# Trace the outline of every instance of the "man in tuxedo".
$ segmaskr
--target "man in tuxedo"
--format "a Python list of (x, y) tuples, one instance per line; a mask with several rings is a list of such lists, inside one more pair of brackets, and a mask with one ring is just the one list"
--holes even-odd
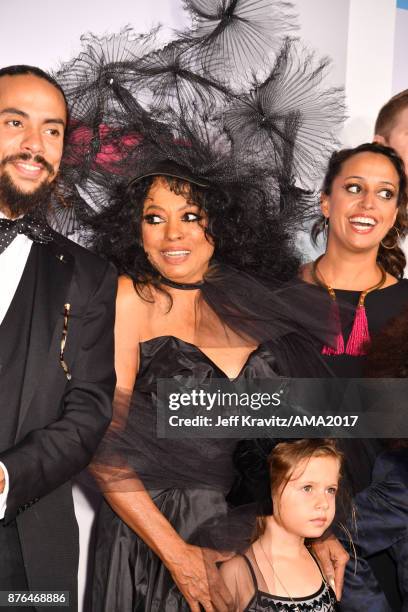
[(77, 610), (76, 578), (78, 557), (78, 535), (73, 506), (70, 479), (88, 464), (111, 419), (111, 402), (115, 380), (113, 364), (113, 329), (116, 274), (110, 265), (53, 231), (45, 221), (62, 154), (68, 112), (63, 92), (51, 77), (37, 68), (26, 66), (15, 66), (0, 69), (0, 455), (0, 591), (69, 591), (69, 610)]

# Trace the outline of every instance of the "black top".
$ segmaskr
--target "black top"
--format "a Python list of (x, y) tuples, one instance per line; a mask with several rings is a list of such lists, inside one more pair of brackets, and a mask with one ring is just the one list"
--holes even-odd
[(259, 590), (258, 583), (252, 564), (249, 558), (244, 555), (243, 557), (247, 564), (254, 584), (255, 592), (250, 601), (242, 612), (276, 612), (277, 609), (281, 612), (293, 612), (297, 609), (301, 612), (311, 612), (317, 610), (321, 612), (334, 612), (336, 609), (336, 602), (334, 594), (327, 584), (323, 579), (320, 588), (314, 593), (308, 596), (300, 598), (296, 597), (285, 597), (273, 595)]
[[(354, 493), (361, 491), (370, 485), (372, 470), (376, 458), (386, 445), (386, 441), (378, 439), (341, 439), (338, 443), (346, 458), (344, 470), (346, 480)], [(365, 305), (370, 337), (382, 331), (391, 320), (401, 314), (408, 304), (408, 279), (402, 279), (395, 284), (369, 293), (365, 300)], [(344, 378), (354, 378), (364, 376), (365, 372), (365, 356), (358, 357), (347, 355), (330, 356), (324, 355), (324, 359), (336, 376)], [(376, 574), (382, 588), (388, 597), (397, 598), (394, 573), (396, 573), (385, 551), (370, 561), (377, 566)], [(335, 290), (337, 299), (357, 307), (360, 291)], [(342, 326), (345, 345), (352, 329), (353, 320)]]
[[(370, 336), (372, 337), (383, 329), (391, 319), (399, 315), (408, 303), (408, 279), (403, 279), (395, 284), (382, 289), (373, 291), (368, 294), (365, 300), (365, 306)], [(364, 356), (359, 357), (343, 354), (345, 355), (324, 355), (324, 359), (337, 377), (348, 378), (357, 378), (364, 375), (364, 364), (365, 360)], [(339, 303), (344, 302), (356, 307), (361, 293), (360, 291), (338, 290), (336, 288), (335, 292)], [(352, 328), (353, 322), (348, 315), (347, 322), (343, 327), (344, 342), (346, 344)]]
[[(366, 296), (365, 303), (366, 314), (371, 338), (378, 333), (395, 317), (399, 315), (408, 304), (408, 279), (403, 279), (398, 282), (382, 289), (373, 291)], [(376, 457), (384, 448), (384, 441), (371, 439), (360, 440), (352, 439), (341, 439), (339, 444), (347, 459), (345, 469), (346, 477), (353, 492), (355, 493), (370, 485), (372, 468)], [(364, 376), (365, 356), (344, 355), (323, 355), (324, 360), (338, 378), (358, 378)], [(336, 290), (336, 296), (339, 303), (343, 302), (356, 307), (361, 293), (360, 291)], [(345, 316), (342, 316), (344, 341), (346, 345), (353, 323), (348, 312), (344, 326)], [(359, 469), (354, 468), (358, 465)]]

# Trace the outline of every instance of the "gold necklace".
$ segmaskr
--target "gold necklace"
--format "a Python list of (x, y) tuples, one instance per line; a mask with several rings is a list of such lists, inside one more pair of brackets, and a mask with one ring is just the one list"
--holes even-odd
[(340, 313), (334, 288), (326, 282), (321, 272), (318, 268), (319, 263), (324, 254), (316, 259), (313, 263), (311, 272), (312, 278), (316, 285), (323, 287), (327, 290), (332, 301), (333, 309), (332, 316), (336, 331), (334, 346), (324, 346), (322, 350), (322, 354), (331, 355), (338, 355), (345, 354), (355, 356), (366, 355), (366, 348), (370, 340), (367, 317), (365, 307), (365, 299), (368, 293), (381, 288), (384, 284), (386, 280), (386, 273), (383, 267), (377, 262), (377, 266), (381, 274), (381, 277), (378, 283), (366, 289), (361, 292), (359, 298), (355, 313), (352, 329), (345, 348), (341, 324)]

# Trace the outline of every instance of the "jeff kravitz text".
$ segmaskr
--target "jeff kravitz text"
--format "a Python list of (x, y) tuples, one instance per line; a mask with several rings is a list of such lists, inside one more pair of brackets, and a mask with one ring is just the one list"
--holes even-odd
[(169, 425), (173, 427), (255, 427), (265, 428), (268, 427), (274, 428), (279, 427), (285, 427), (289, 428), (294, 427), (353, 427), (357, 424), (359, 417), (356, 415), (291, 415), (288, 417), (275, 416), (275, 415), (265, 418), (261, 418), (245, 415), (231, 415), (227, 417), (219, 416), (215, 419), (211, 417), (200, 415), (193, 417), (181, 417), (172, 414), (169, 418)]

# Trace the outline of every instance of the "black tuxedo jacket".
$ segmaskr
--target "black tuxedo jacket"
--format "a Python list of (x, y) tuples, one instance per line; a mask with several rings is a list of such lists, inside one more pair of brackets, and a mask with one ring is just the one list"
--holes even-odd
[[(19, 532), (29, 588), (33, 590), (59, 590), (70, 591), (71, 605), (69, 610), (77, 610), (76, 584), (79, 543), (73, 505), (70, 479), (88, 464), (111, 419), (111, 403), (115, 381), (113, 340), (114, 306), (116, 290), (116, 274), (112, 266), (56, 233), (54, 241), (45, 245), (32, 245), (40, 249), (33, 315), (15, 444), (0, 454), (0, 459), (6, 466), (11, 480), (4, 523), (16, 518)], [(61, 365), (61, 350), (65, 325), (66, 337), (63, 359), (69, 370), (68, 376)], [(64, 308), (68, 303), (70, 308), (67, 325), (64, 319)]]

